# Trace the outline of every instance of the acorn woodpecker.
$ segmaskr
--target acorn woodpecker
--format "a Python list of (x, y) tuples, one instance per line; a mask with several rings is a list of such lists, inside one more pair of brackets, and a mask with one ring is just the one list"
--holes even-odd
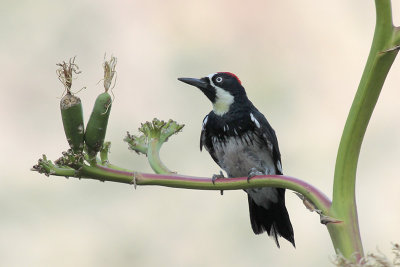
[[(237, 76), (229, 72), (216, 72), (200, 79), (190, 78), (178, 78), (179, 81), (195, 86), (201, 90), (212, 103), (213, 109), (203, 120), (200, 142), (200, 150), (204, 146), (216, 163), (227, 173), (228, 177), (252, 177), (256, 175), (265, 175), (282, 174), (281, 158), (277, 138), (274, 131), (264, 116), (252, 103), (247, 97), (245, 90)], [(262, 188), (247, 189), (251, 225), (255, 234), (260, 234), (266, 231), (268, 235), (273, 237), (279, 248), (278, 235), (295, 245), (293, 230), (285, 204), (285, 188), (262, 187)]]

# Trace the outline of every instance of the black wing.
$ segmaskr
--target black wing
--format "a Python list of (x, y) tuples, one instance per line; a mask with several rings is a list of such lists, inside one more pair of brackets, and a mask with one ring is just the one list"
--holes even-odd
[(208, 116), (210, 115), (206, 115), (204, 119), (203, 119), (201, 132), (200, 141), (200, 151), (202, 151), (202, 149), (206, 142), (206, 125), (208, 120)]
[(277, 174), (283, 174), (282, 171), (281, 157), (277, 138), (275, 132), (263, 114), (261, 113), (254, 107), (254, 111), (250, 113), (250, 118), (254, 125), (255, 132), (259, 138), (263, 141), (270, 152), (276, 168)]
[(211, 156), (215, 162), (219, 165), (219, 163), (215, 155), (214, 147), (213, 146), (212, 142), (212, 138), (210, 134), (207, 130), (207, 123), (209, 122), (209, 118), (210, 114), (208, 114), (203, 120), (202, 128), (201, 132), (200, 141), (200, 151), (202, 151), (203, 146), (204, 146)]

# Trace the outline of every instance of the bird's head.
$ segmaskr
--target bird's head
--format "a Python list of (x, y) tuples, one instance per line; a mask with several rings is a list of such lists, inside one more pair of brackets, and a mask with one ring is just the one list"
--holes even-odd
[(195, 78), (178, 78), (178, 80), (191, 85), (195, 86), (201, 90), (208, 98), (212, 102), (213, 106), (213, 110), (216, 114), (221, 116), (228, 112), (232, 104), (236, 102), (237, 103), (243, 101), (247, 99), (246, 93), (239, 79), (235, 74), (228, 72), (218, 72), (209, 75), (205, 77), (199, 79)]

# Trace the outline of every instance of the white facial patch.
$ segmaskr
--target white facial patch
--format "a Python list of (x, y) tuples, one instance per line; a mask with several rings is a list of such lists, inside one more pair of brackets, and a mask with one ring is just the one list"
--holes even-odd
[(213, 109), (214, 113), (220, 116), (221, 116), (228, 112), (231, 104), (234, 102), (234, 96), (232, 95), (227, 91), (215, 85), (213, 81), (212, 82), (212, 77), (217, 73), (214, 73), (207, 76), (210, 80), (210, 84), (215, 88), (216, 92), (216, 96), (215, 101), (213, 104)]

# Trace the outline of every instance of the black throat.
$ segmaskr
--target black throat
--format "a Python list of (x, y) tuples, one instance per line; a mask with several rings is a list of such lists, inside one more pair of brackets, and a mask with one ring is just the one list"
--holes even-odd
[(221, 116), (216, 114), (212, 110), (208, 115), (207, 122), (204, 126), (207, 132), (210, 137), (215, 137), (221, 140), (224, 140), (229, 137), (234, 136), (238, 136), (240, 137), (249, 131), (254, 131), (254, 125), (249, 118), (250, 118), (250, 113), (259, 112), (247, 98), (247, 101), (241, 102), (235, 101), (230, 108), (229, 111)]

